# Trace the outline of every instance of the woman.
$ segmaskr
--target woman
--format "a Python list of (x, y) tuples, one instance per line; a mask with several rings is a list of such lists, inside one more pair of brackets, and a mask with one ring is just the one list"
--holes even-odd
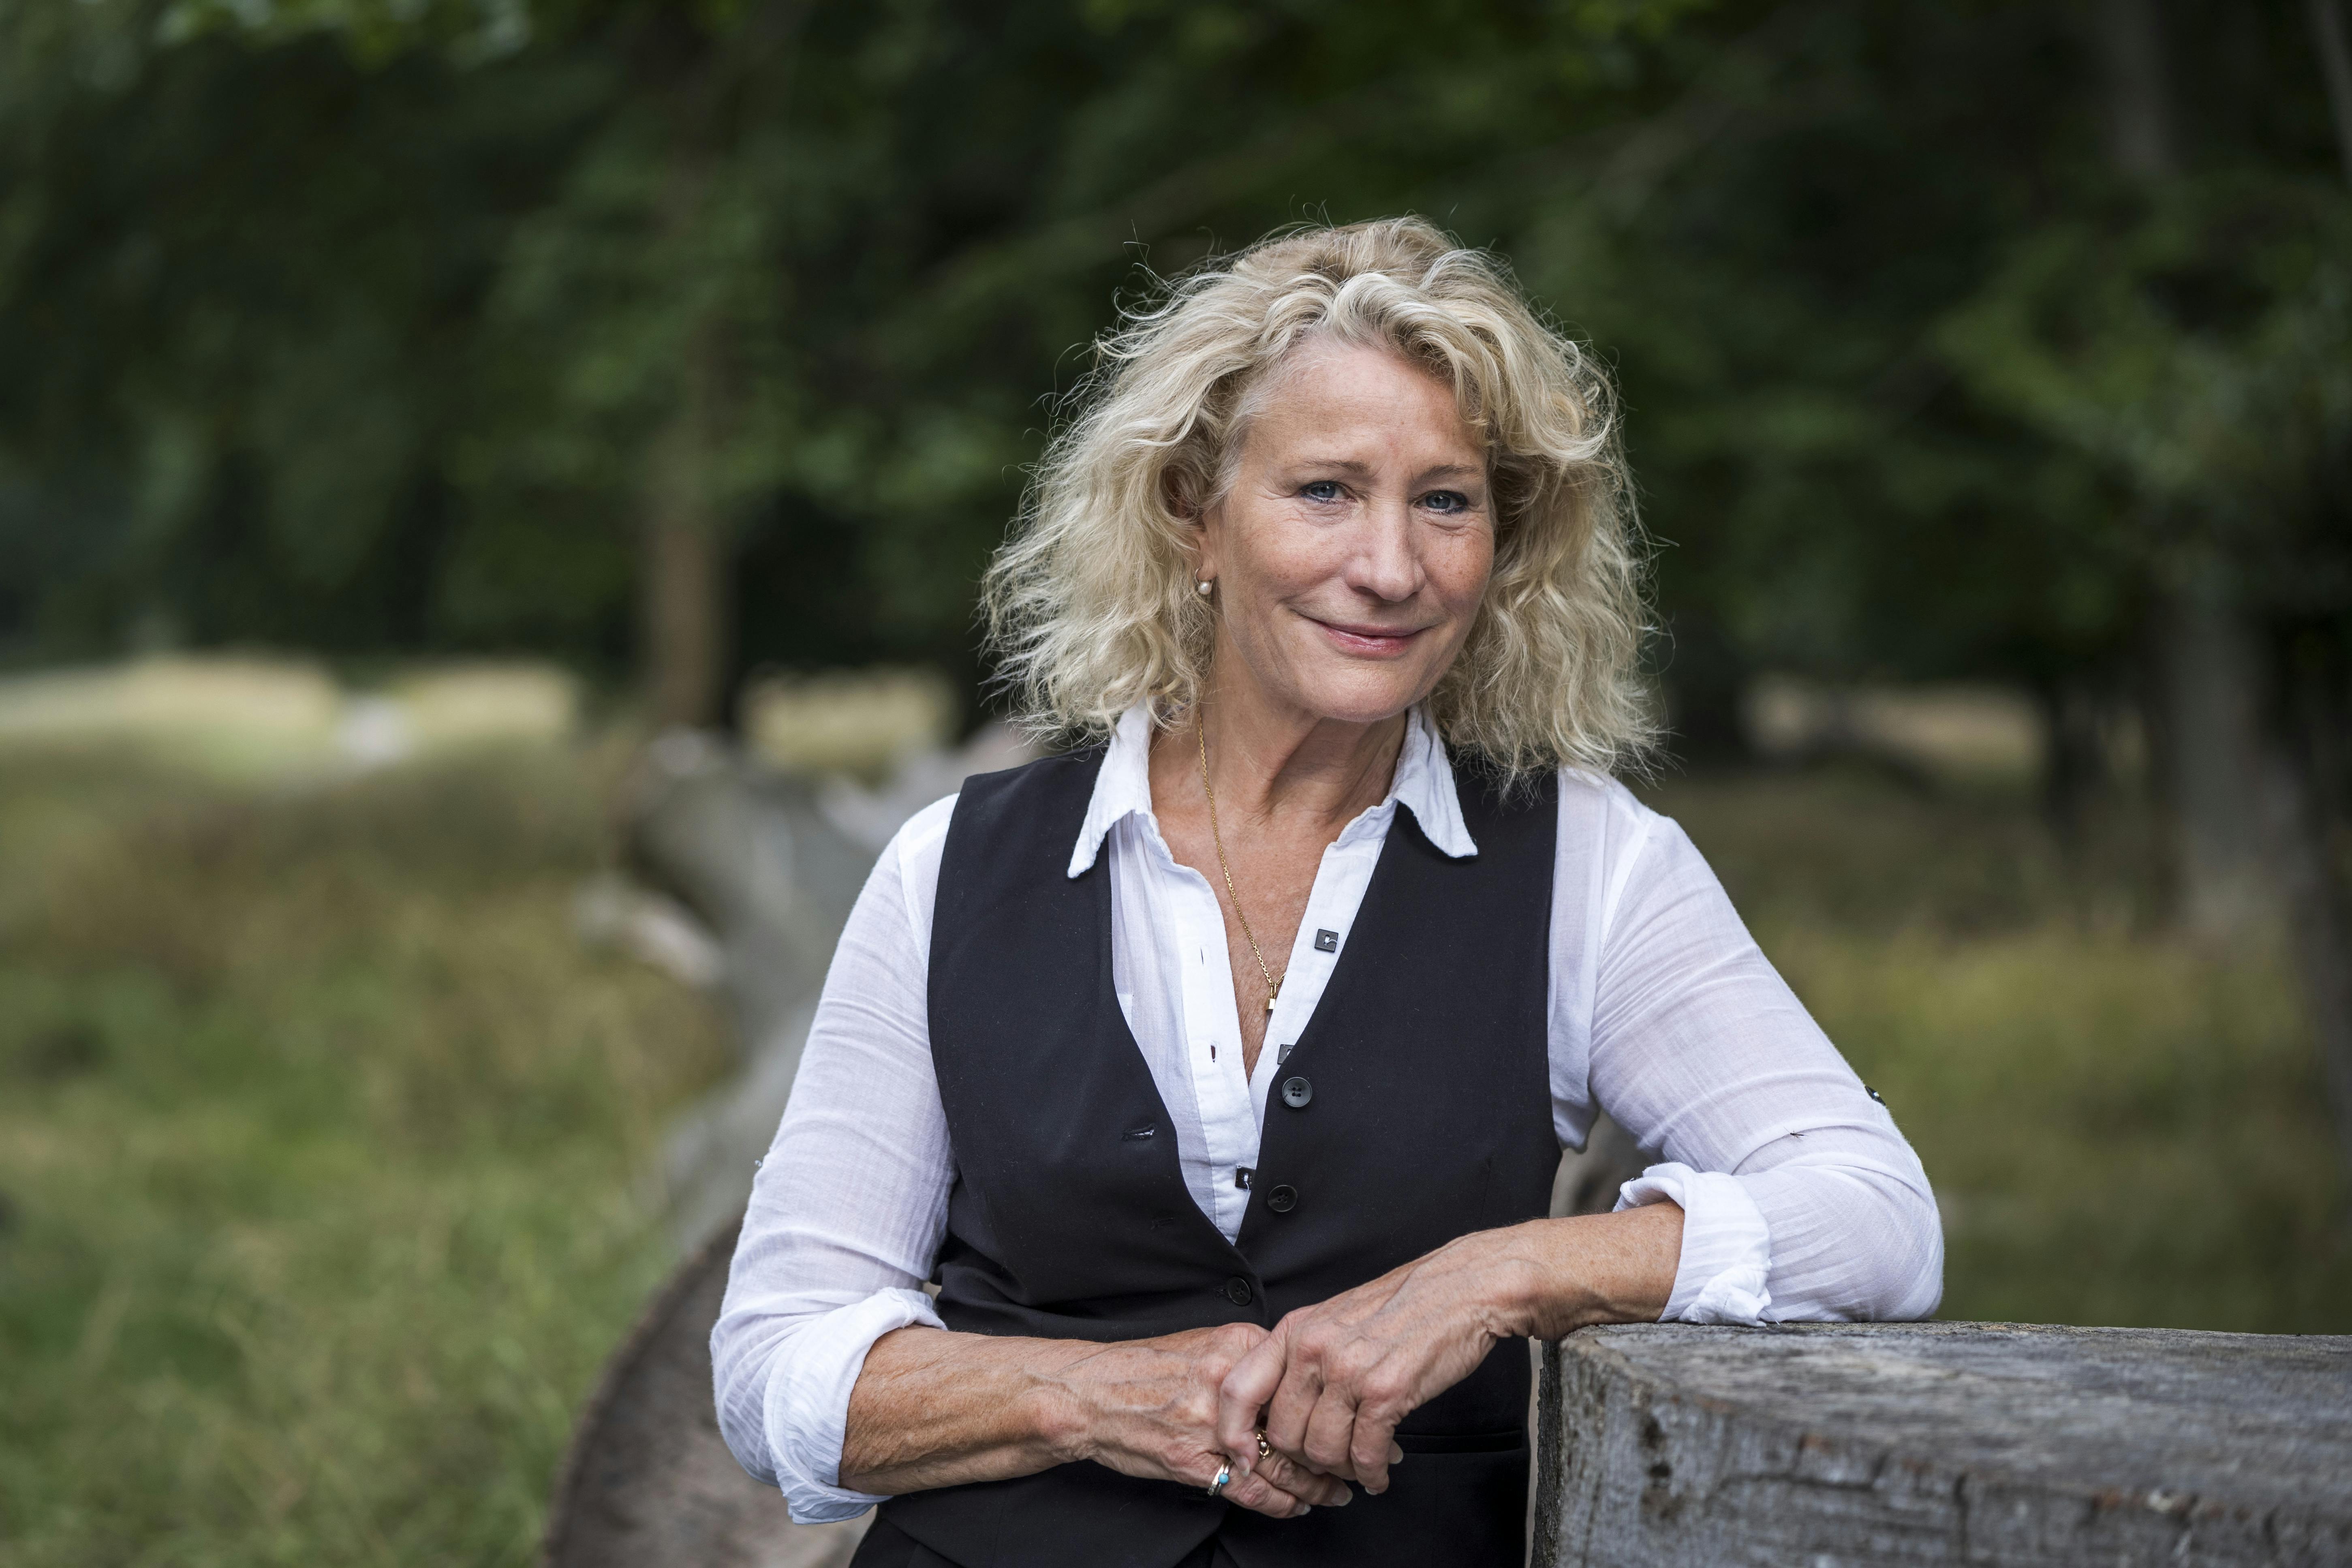
[[(1035, 721), (1098, 743), (968, 785), (912, 820), (881, 858), (843, 936), (777, 1142), (759, 1175), (713, 1344), (721, 1426), (736, 1456), (807, 1521), (881, 1507), (859, 1565), (1517, 1564), (1523, 1554), (1528, 1358), (1500, 1344), (1605, 1321), (1755, 1322), (1927, 1315), (1941, 1292), (1935, 1201), (1907, 1143), (1761, 956), (1687, 839), (1609, 777), (1646, 743), (1634, 659), (1641, 615), (1624, 477), (1602, 380), (1536, 317), (1494, 262), (1412, 219), (1290, 234), (1192, 277), (1111, 340), (1083, 412), (1055, 441), (985, 590), (996, 642)], [(1659, 1157), (1607, 1215), (1545, 1219), (1554, 1168), (1602, 1106)]]

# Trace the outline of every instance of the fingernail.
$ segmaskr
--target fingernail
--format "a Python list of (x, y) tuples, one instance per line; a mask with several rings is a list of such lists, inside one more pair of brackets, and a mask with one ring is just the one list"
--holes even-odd
[(1298, 1513), (1302, 1516), (1312, 1511), (1313, 1506), (1301, 1503)]
[(1343, 1494), (1332, 1506), (1343, 1507), (1347, 1506), (1353, 1501), (1353, 1493)]

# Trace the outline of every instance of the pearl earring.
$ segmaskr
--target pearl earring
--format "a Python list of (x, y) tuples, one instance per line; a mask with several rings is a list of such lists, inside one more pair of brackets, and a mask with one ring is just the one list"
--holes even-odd
[(1212, 592), (1212, 579), (1201, 579), (1196, 582), (1197, 592), (1203, 596), (1208, 596)]

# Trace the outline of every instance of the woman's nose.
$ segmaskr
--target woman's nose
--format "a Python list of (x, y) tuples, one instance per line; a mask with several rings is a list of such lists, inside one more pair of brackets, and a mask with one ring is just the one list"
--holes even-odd
[(1347, 575), (1349, 586), (1390, 603), (1403, 601), (1418, 591), (1423, 574), (1413, 545), (1409, 505), (1402, 500), (1384, 501), (1368, 510), (1363, 518), (1363, 530)]

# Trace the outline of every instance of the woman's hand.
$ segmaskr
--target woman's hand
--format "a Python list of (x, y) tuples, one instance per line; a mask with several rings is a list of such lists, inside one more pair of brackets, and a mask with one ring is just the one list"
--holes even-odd
[(1238, 1448), (1217, 1448), (1218, 1391), (1242, 1358), (1268, 1339), (1257, 1323), (1227, 1323), (1147, 1340), (1090, 1345), (1058, 1373), (1058, 1452), (1065, 1460), (1091, 1460), (1128, 1475), (1207, 1488), (1228, 1459), (1233, 1460), (1233, 1481), (1225, 1482), (1224, 1500), (1280, 1520), (1348, 1501), (1348, 1487), (1278, 1455), (1260, 1460), (1255, 1428)]
[(1240, 1359), (1222, 1386), (1216, 1441), (1234, 1452), (1254, 1454), (1261, 1425), (1275, 1452), (1330, 1476), (1359, 1481), (1371, 1493), (1386, 1490), (1388, 1467), (1402, 1457), (1391, 1438), (1396, 1426), (1410, 1412), (1469, 1374), (1512, 1329), (1497, 1310), (1496, 1258), (1485, 1233), (1461, 1240), (1330, 1300), (1287, 1314), (1266, 1340)]
[(1089, 1346), (1058, 1371), (1059, 1397), (1053, 1399), (1056, 1454), (1066, 1460), (1088, 1459), (1129, 1475), (1171, 1480), (1205, 1489), (1231, 1457), (1234, 1476), (1221, 1494), (1226, 1500), (1276, 1518), (1295, 1517), (1315, 1505), (1337, 1506), (1351, 1500), (1343, 1482), (1306, 1469), (1281, 1454), (1260, 1459), (1254, 1427), (1238, 1448), (1221, 1449), (1216, 1427), (1220, 1388), (1239, 1361), (1269, 1339), (1265, 1331), (1253, 1324), (1233, 1324), (1144, 1340)]
[(1243, 1448), (1223, 1452), (1215, 1436), (1220, 1386), (1243, 1357), (1268, 1338), (1255, 1324), (1232, 1324), (1149, 1339), (1108, 1343), (991, 1336), (911, 1326), (884, 1335), (871, 1347), (851, 1395), (838, 1474), (844, 1488), (884, 1496), (1034, 1474), (1061, 1464), (1088, 1459), (1130, 1475), (1205, 1489), (1231, 1457), (1234, 1473), (1223, 1498), (1276, 1519), (1350, 1500), (1347, 1486), (1279, 1456), (1261, 1461), (1253, 1428)]
[(1392, 1434), (1405, 1415), (1470, 1374), (1501, 1340), (1521, 1336), (1555, 1337), (1590, 1322), (1654, 1320), (1671, 1296), (1680, 1248), (1682, 1210), (1670, 1203), (1612, 1215), (1543, 1221), (1467, 1236), (1352, 1290), (1286, 1316), (1272, 1333), (1238, 1360), (1222, 1385), (1214, 1442), (1227, 1452), (1253, 1457), (1261, 1428), (1277, 1456), (1318, 1472), (1360, 1482), (1370, 1493), (1386, 1490), (1389, 1467), (1402, 1458)]

